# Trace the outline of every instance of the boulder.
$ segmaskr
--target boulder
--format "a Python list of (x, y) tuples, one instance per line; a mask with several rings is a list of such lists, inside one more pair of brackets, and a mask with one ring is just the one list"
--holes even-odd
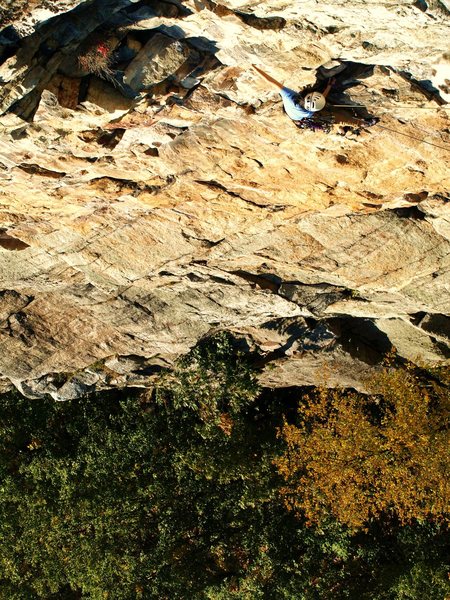
[(163, 81), (171, 75), (175, 74), (178, 69), (186, 60), (189, 54), (189, 50), (184, 44), (179, 41), (160, 33), (155, 33), (131, 62), (125, 72), (125, 80), (128, 85), (137, 91), (147, 90), (156, 84)]

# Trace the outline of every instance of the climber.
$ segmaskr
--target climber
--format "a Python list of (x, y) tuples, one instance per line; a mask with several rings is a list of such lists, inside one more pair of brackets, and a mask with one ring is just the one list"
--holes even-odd
[(351, 112), (351, 105), (346, 109), (333, 109), (327, 106), (326, 99), (335, 83), (335, 79), (331, 78), (327, 80), (325, 89), (321, 92), (317, 90), (308, 90), (301, 93), (295, 91), (283, 85), (257, 66), (252, 64), (253, 68), (264, 78), (276, 86), (279, 90), (283, 103), (285, 111), (298, 127), (329, 132), (333, 123), (338, 123), (342, 125), (349, 125), (357, 128), (373, 126), (379, 119), (369, 118), (361, 118)]

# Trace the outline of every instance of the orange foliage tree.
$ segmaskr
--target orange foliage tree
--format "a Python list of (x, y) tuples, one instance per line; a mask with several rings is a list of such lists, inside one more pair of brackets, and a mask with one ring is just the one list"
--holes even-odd
[(290, 424), (285, 422), (280, 433), (286, 444), (286, 451), (275, 463), (286, 482), (281, 491), (288, 508), (302, 513), (310, 523), (321, 523), (331, 515), (354, 530), (362, 528), (372, 519), (384, 515), (392, 515), (403, 523), (424, 519), (443, 520), (449, 512), (449, 489), (450, 461), (448, 449), (448, 387), (437, 385), (431, 390), (423, 386), (411, 372), (386, 369), (373, 381), (377, 394), (369, 397), (337, 390), (331, 391), (323, 389), (300, 406), (298, 424)]

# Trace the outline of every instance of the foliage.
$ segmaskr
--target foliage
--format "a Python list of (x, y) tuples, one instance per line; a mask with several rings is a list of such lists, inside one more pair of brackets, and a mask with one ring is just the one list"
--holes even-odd
[[(31, 401), (14, 396), (4, 397), (1, 409), (2, 443), (1, 449), (2, 489), (0, 508), (0, 527), (3, 551), (0, 560), (4, 590), (21, 589), (18, 598), (46, 597), (65, 587), (93, 598), (175, 598), (196, 597), (205, 586), (231, 576), (248, 564), (253, 538), (259, 543), (258, 510), (252, 510), (269, 502), (275, 493), (267, 480), (272, 471), (270, 454), (265, 455), (264, 429), (252, 416), (246, 428), (242, 422), (258, 392), (254, 374), (234, 351), (227, 336), (220, 336), (192, 352), (172, 375), (162, 379), (155, 398), (147, 397), (121, 399), (108, 397), (86, 398), (70, 404), (56, 404), (51, 401)], [(257, 524), (247, 532), (251, 520)]]
[(196, 347), (185, 357), (181, 359), (174, 370), (162, 377), (156, 388), (156, 402), (166, 405), (170, 402), (171, 410), (177, 419), (191, 419), (194, 415), (198, 420), (195, 428), (203, 438), (218, 433), (218, 429), (229, 436), (232, 430), (234, 421), (255, 399), (259, 390), (255, 374), (249, 363), (241, 352), (234, 352), (232, 339), (227, 333), (220, 333), (208, 342)]
[(99, 394), (68, 403), (27, 399), (13, 393), (0, 398), (0, 600), (73, 600), (77, 599), (146, 600), (320, 600), (324, 598), (386, 600), (422, 598), (444, 598), (448, 585), (445, 568), (446, 534), (443, 525), (426, 521), (405, 526), (395, 521), (372, 520), (365, 530), (356, 533), (329, 515), (317, 526), (307, 525), (303, 516), (287, 510), (278, 492), (283, 481), (272, 464), (286, 449), (275, 431), (292, 415), (292, 406), (304, 400), (297, 391), (292, 397), (259, 392), (252, 364), (235, 349), (234, 340), (223, 333), (195, 348), (171, 373), (163, 376), (153, 394)]
[(448, 390), (435, 385), (432, 395), (411, 372), (386, 369), (372, 382), (379, 395), (375, 398), (366, 398), (358, 394), (321, 389), (300, 406), (298, 424), (284, 423), (281, 434), (287, 445), (286, 453), (275, 462), (287, 483), (282, 492), (290, 509), (302, 511), (310, 522), (319, 523), (330, 515), (352, 528), (360, 528), (375, 518), (390, 515), (405, 523), (415, 520), (440, 520), (446, 515), (449, 505), (448, 477), (450, 470), (450, 458), (448, 452)]
[(97, 37), (91, 41), (91, 43), (81, 50), (78, 56), (78, 62), (81, 69), (86, 72), (102, 78), (110, 79), (113, 75), (113, 71), (111, 67), (114, 61), (114, 45), (111, 39), (104, 39)]

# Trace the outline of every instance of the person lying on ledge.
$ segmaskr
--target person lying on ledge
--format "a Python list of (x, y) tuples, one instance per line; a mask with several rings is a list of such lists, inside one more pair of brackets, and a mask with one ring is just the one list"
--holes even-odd
[(317, 90), (306, 89), (302, 92), (297, 92), (285, 86), (267, 73), (255, 65), (251, 66), (264, 78), (278, 88), (282, 99), (285, 112), (293, 121), (298, 127), (329, 132), (333, 123), (359, 129), (372, 126), (379, 122), (377, 118), (366, 118), (357, 116), (351, 106), (340, 108), (327, 105), (327, 98), (335, 82), (334, 78), (327, 80), (325, 89), (321, 92)]

